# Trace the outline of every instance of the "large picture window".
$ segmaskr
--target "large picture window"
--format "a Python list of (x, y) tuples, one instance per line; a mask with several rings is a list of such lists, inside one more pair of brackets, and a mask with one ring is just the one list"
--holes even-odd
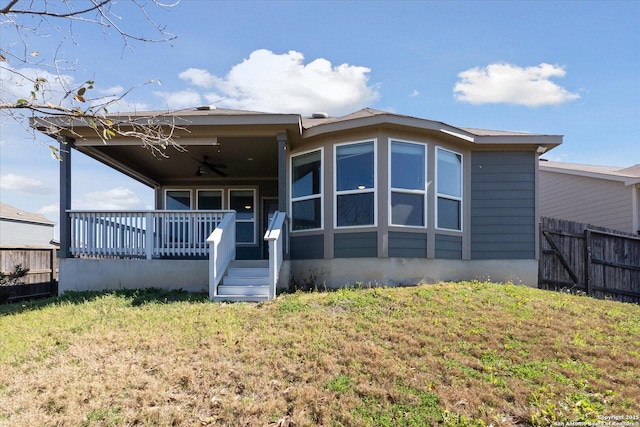
[(236, 243), (255, 243), (256, 229), (255, 230), (256, 222), (255, 191), (251, 189), (247, 190), (229, 190), (229, 208), (236, 211)]
[(318, 229), (322, 229), (322, 150), (318, 150), (291, 157), (291, 164), (291, 224), (293, 231)]
[(437, 173), (436, 179), (437, 197), (436, 228), (443, 229), (462, 231), (462, 155), (439, 147), (437, 149), (437, 163), (436, 167)]
[(375, 166), (375, 141), (344, 144), (335, 146), (335, 163), (336, 227), (346, 227), (376, 225), (375, 209), (375, 179), (376, 175)]
[(390, 146), (390, 217), (392, 225), (422, 227), (426, 226), (426, 148), (424, 144), (404, 142), (392, 140)]

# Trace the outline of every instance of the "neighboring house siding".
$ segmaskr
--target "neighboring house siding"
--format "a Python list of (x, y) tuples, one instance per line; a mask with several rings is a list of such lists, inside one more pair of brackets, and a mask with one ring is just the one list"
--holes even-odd
[(15, 244), (26, 245), (49, 245), (53, 237), (53, 225), (47, 225), (21, 222), (5, 219), (0, 219), (0, 244), (11, 245)]
[(435, 237), (435, 257), (441, 259), (462, 259), (462, 236), (457, 236), (443, 235), (437, 234)]
[(334, 235), (334, 254), (335, 258), (346, 258), (369, 257), (377, 257), (377, 232), (361, 232), (359, 233), (342, 233)]
[(555, 172), (540, 170), (539, 177), (539, 207), (540, 215), (543, 216), (586, 223), (631, 233), (637, 232), (632, 227), (633, 210), (632, 203), (632, 189), (621, 182)]
[(427, 258), (427, 234), (419, 233), (393, 232), (388, 232), (388, 251), (389, 257), (412, 258)]
[(306, 236), (290, 237), (290, 257), (295, 260), (306, 259), (323, 259), (324, 255), (324, 235), (313, 235), (311, 236)]
[(536, 154), (532, 152), (474, 152), (471, 157), (471, 259), (535, 259), (535, 235), (536, 231), (535, 210), (535, 182)]

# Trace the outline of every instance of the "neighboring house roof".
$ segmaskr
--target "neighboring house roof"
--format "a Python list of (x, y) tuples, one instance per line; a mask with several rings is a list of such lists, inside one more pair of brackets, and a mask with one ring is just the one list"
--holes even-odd
[(16, 221), (32, 223), (46, 225), (54, 226), (55, 222), (51, 221), (42, 215), (25, 211), (4, 203), (0, 203), (0, 219), (6, 219)]
[(548, 161), (541, 161), (539, 164), (540, 170), (566, 174), (582, 176), (602, 179), (623, 182), (625, 186), (640, 184), (640, 163), (632, 166), (624, 168), (613, 166), (605, 166), (589, 165)]

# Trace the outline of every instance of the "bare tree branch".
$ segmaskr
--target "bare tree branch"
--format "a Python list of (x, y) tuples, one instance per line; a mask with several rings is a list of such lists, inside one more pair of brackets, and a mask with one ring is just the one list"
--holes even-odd
[[(3, 84), (0, 88), (0, 112), (28, 128), (27, 120), (32, 125), (31, 132), (36, 128), (53, 136), (63, 133), (81, 137), (73, 128), (91, 128), (104, 144), (117, 137), (136, 138), (155, 155), (165, 156), (168, 147), (181, 151), (185, 148), (176, 142), (176, 130), (186, 131), (186, 129), (176, 126), (175, 119), (168, 119), (166, 114), (144, 117), (134, 114), (129, 117), (110, 115), (109, 110), (135, 89), (150, 84), (153, 80), (131, 87), (118, 96), (88, 97), (95, 84), (93, 77), (79, 84), (74, 82), (75, 61), (58, 58), (61, 47), (70, 35), (74, 39), (73, 22), (79, 22), (94, 25), (98, 28), (114, 30), (122, 39), (124, 47), (130, 47), (132, 42), (169, 42), (176, 37), (167, 32), (165, 27), (156, 23), (147, 11), (148, 4), (133, 0), (124, 5), (134, 5), (154, 31), (159, 34), (158, 38), (145, 36), (140, 27), (139, 22), (129, 16), (123, 20), (114, 10), (116, 3), (111, 0), (58, 1), (49, 0), (29, 1), (27, 7), (19, 7), (21, 0), (10, 0), (0, 11), (0, 27), (15, 29), (17, 42), (7, 46), (0, 45), (0, 68)], [(29, 47), (29, 35), (49, 36), (56, 32), (62, 39), (51, 60), (40, 59), (39, 52)], [(52, 24), (60, 19), (69, 23), (68, 33), (61, 31), (60, 26)], [(173, 7), (178, 3), (165, 4), (152, 0), (154, 7)], [(127, 22), (141, 34), (132, 33), (124, 26)], [(11, 65), (10, 61), (18, 61), (22, 66)]]

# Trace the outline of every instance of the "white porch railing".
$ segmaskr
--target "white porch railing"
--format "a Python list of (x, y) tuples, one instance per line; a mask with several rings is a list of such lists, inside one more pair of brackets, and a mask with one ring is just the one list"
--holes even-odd
[(226, 214), (222, 220), (208, 238), (206, 242), (210, 245), (209, 258), (209, 295), (210, 299), (218, 295), (218, 286), (230, 262), (235, 259), (236, 251), (236, 227), (235, 223), (236, 215), (234, 211)]
[(284, 256), (284, 242), (287, 240), (284, 238), (286, 218), (286, 213), (277, 211), (273, 216), (268, 228), (263, 239), (269, 242), (269, 299), (274, 299), (276, 295), (276, 288), (280, 270)]
[(70, 252), (72, 256), (104, 258), (119, 257), (144, 258), (149, 259), (170, 256), (208, 256), (209, 246), (206, 240), (227, 214), (234, 211), (170, 211), (166, 210), (150, 211), (83, 211), (71, 210), (67, 212), (70, 218), (71, 245)]

